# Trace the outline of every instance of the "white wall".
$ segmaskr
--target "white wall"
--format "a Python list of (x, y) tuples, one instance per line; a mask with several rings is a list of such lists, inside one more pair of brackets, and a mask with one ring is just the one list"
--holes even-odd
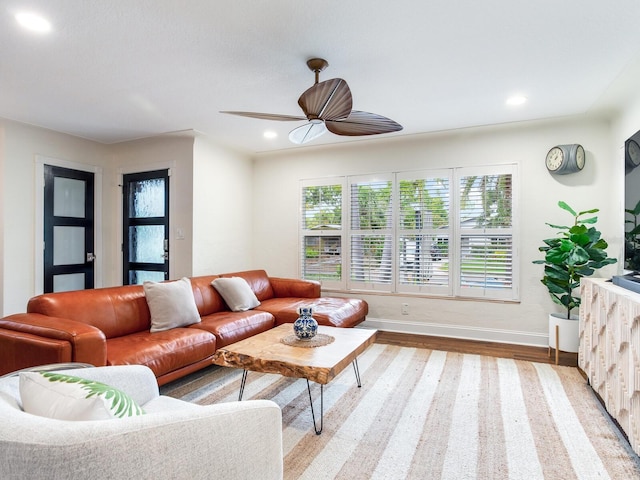
[(252, 161), (246, 156), (217, 146), (208, 139), (189, 131), (111, 145), (105, 145), (56, 132), (7, 120), (0, 119), (0, 241), (0, 315), (24, 312), (28, 299), (35, 295), (36, 227), (43, 219), (36, 218), (35, 193), (35, 158), (39, 156), (102, 168), (102, 198), (97, 199), (103, 223), (95, 228), (103, 247), (103, 252), (96, 252), (102, 259), (102, 277), (98, 283), (106, 286), (122, 284), (122, 258), (120, 248), (122, 241), (122, 174), (166, 168), (171, 168), (170, 187), (170, 274), (172, 278), (253, 268), (252, 257)]
[[(298, 276), (298, 256), (299, 179), (325, 176), (485, 164), (518, 163), (521, 190), (520, 231), (520, 303), (505, 303), (384, 295), (361, 295), (370, 303), (370, 320), (395, 330), (545, 345), (548, 312), (556, 309), (539, 281), (543, 268), (530, 262), (541, 256), (537, 249), (542, 239), (554, 234), (544, 223), (565, 223), (568, 216), (555, 205), (562, 199), (577, 209), (601, 208), (599, 227), (610, 244), (610, 256), (622, 254), (623, 194), (622, 144), (626, 138), (640, 128), (640, 95), (611, 123), (579, 117), (384, 139), (369, 139), (331, 147), (310, 147), (256, 156), (255, 160), (219, 146), (194, 131), (115, 145), (103, 145), (43, 129), (0, 119), (0, 198), (2, 290), (2, 315), (24, 311), (27, 301), (34, 293), (35, 198), (34, 157), (38, 155), (103, 167), (103, 228), (99, 231), (105, 250), (104, 285), (120, 285), (121, 202), (120, 173), (168, 166), (173, 169), (172, 220), (172, 277), (217, 273), (250, 268), (264, 268), (274, 276)], [(546, 171), (543, 160), (550, 146), (564, 143), (581, 143), (587, 151), (587, 164), (582, 173), (555, 178)], [(400, 303), (409, 303), (411, 315), (400, 315)], [(603, 278), (617, 272), (617, 266), (599, 272)], [(178, 227), (185, 236), (183, 240), (175, 239)]]
[[(556, 233), (544, 223), (567, 223), (571, 218), (556, 205), (562, 199), (577, 210), (600, 208), (598, 227), (611, 245), (609, 253), (615, 257), (620, 249), (622, 235), (614, 218), (616, 202), (611, 200), (620, 193), (611, 187), (619, 182), (617, 169), (609, 168), (613, 160), (609, 123), (602, 121), (590, 121), (579, 117), (554, 121), (525, 123), (370, 141), (361, 141), (328, 148), (309, 148), (258, 156), (254, 169), (254, 246), (255, 264), (263, 266), (273, 276), (298, 276), (298, 241), (299, 183), (300, 179), (326, 176), (488, 164), (518, 163), (520, 184), (520, 214), (518, 218), (520, 237), (520, 303), (503, 303), (386, 295), (357, 295), (369, 301), (371, 323), (393, 329), (443, 335), (545, 345), (548, 326), (547, 313), (557, 310), (540, 281), (543, 266), (531, 264), (532, 260), (542, 258), (538, 248), (544, 239)], [(585, 170), (572, 175), (551, 176), (543, 163), (547, 152), (555, 144), (581, 143), (587, 152)], [(400, 303), (409, 303), (410, 315), (400, 315)], [(598, 276), (610, 276), (617, 269), (612, 267), (600, 272)]]
[[(40, 155), (66, 161), (104, 168), (108, 163), (108, 147), (87, 140), (16, 122), (0, 119), (0, 134), (4, 139), (4, 147), (0, 150), (2, 169), (2, 181), (0, 193), (2, 200), (2, 213), (0, 217), (2, 228), (2, 241), (0, 250), (2, 258), (2, 315), (25, 311), (27, 300), (35, 294), (35, 224), (43, 220), (36, 218), (35, 197), (35, 156)], [(102, 231), (98, 228), (95, 235), (102, 236)]]
[(193, 216), (194, 220), (193, 237), (193, 275), (203, 275), (245, 270), (255, 267), (252, 261), (253, 231), (253, 162), (245, 155), (231, 151), (216, 144), (203, 135), (196, 135), (194, 150), (194, 184), (193, 191), (194, 201)]

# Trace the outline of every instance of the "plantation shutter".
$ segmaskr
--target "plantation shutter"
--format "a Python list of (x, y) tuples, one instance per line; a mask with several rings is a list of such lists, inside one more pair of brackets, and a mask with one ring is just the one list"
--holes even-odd
[(441, 171), (417, 172), (398, 174), (398, 196), (399, 200), (397, 238), (397, 291), (411, 293), (451, 294), (449, 272), (450, 200), (451, 170)]
[(462, 174), (459, 178), (459, 237), (459, 279), (456, 293), (461, 296), (482, 297), (511, 299), (515, 297), (514, 280), (513, 179), (512, 167), (508, 166), (494, 167), (495, 173), (486, 173), (482, 171), (465, 173), (472, 169), (461, 169)]
[(349, 288), (354, 289), (385, 291), (391, 292), (393, 287), (394, 250), (393, 233), (393, 200), (391, 175), (380, 177), (353, 177), (349, 179), (350, 213), (349, 245), (350, 249), (350, 265)]
[(333, 288), (345, 288), (342, 274), (343, 254), (343, 185), (340, 180), (333, 180), (326, 183), (308, 181), (302, 183), (301, 194), (301, 218), (300, 222), (301, 240), (300, 274), (301, 278), (319, 281), (324, 287)]

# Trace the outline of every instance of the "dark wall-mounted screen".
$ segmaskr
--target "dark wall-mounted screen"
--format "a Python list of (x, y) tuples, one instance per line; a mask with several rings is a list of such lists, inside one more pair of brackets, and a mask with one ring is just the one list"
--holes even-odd
[(640, 130), (625, 142), (625, 255), (624, 268), (628, 270), (640, 271)]

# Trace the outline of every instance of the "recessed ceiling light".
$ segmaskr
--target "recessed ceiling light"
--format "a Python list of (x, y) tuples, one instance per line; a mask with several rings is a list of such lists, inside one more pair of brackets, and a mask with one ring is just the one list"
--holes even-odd
[(525, 103), (526, 103), (527, 99), (525, 96), (521, 95), (515, 95), (513, 96), (508, 98), (506, 102), (507, 105), (514, 106), (521, 105)]
[(48, 33), (51, 29), (51, 23), (43, 17), (37, 14), (30, 12), (19, 12), (15, 17), (18, 23), (25, 28), (31, 31), (39, 33)]
[(271, 139), (277, 138), (278, 134), (274, 131), (268, 130), (263, 133), (264, 138)]

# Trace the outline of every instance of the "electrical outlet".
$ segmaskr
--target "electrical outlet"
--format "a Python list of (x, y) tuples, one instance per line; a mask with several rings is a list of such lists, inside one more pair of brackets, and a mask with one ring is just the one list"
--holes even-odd
[(407, 303), (402, 303), (401, 308), (401, 314), (404, 315), (408, 315), (409, 313), (409, 304)]

